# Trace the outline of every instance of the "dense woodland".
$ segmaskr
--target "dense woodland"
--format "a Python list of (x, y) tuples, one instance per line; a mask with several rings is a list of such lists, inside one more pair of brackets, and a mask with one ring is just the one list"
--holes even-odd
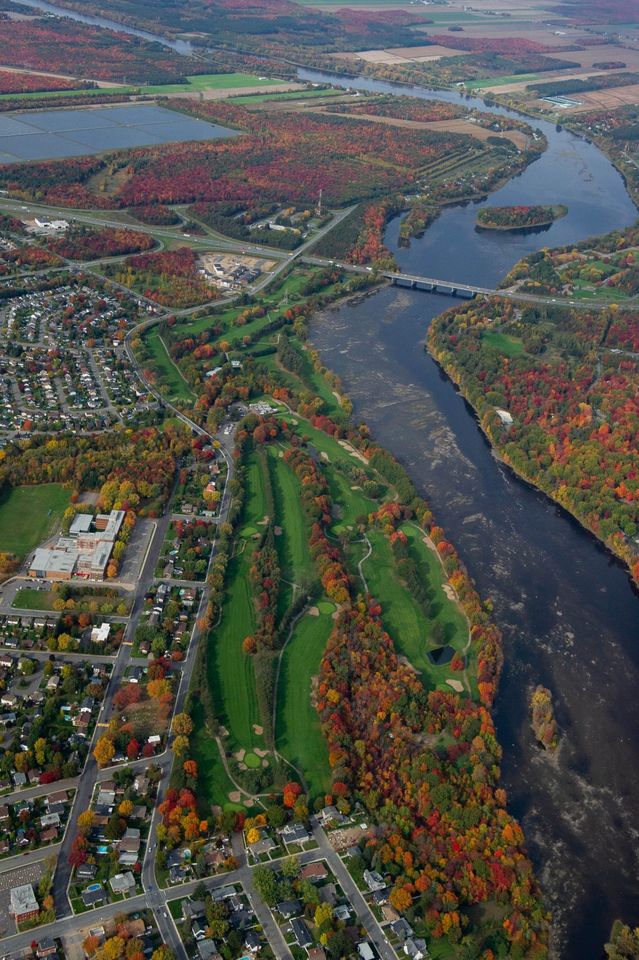
[[(489, 302), (453, 310), (436, 319), (429, 333), (429, 344), (436, 358), (457, 382), (479, 414), (482, 425), (506, 462), (566, 507), (631, 566), (634, 577), (639, 579), (639, 562), (635, 540), (639, 527), (639, 475), (637, 471), (636, 440), (639, 430), (639, 370), (635, 347), (639, 342), (639, 317), (634, 312), (623, 312), (614, 304), (607, 310), (590, 313), (557, 306), (517, 308), (510, 302), (494, 299)], [(513, 424), (505, 426), (497, 410), (511, 413)]]

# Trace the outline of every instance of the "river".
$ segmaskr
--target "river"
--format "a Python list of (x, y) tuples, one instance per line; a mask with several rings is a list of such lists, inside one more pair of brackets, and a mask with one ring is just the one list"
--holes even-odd
[[(376, 438), (403, 462), (464, 559), (483, 596), (493, 598), (496, 619), (503, 631), (506, 662), (496, 707), (497, 728), (504, 751), (502, 771), (511, 809), (521, 820), (547, 901), (553, 912), (553, 954), (563, 960), (598, 960), (615, 916), (638, 923), (639, 753), (639, 601), (625, 570), (567, 514), (517, 478), (494, 458), (468, 405), (422, 347), (431, 319), (459, 301), (391, 287), (361, 302), (325, 311), (312, 325), (311, 336), (328, 366), (341, 376), (357, 415), (368, 422)], [(545, 233), (513, 234), (475, 232), (476, 203), (450, 208), (407, 250), (397, 246), (399, 218), (389, 224), (385, 239), (404, 269), (413, 273), (493, 286), (522, 255), (543, 246), (571, 242), (633, 222), (638, 214), (617, 172), (595, 146), (547, 123), (532, 122), (548, 136), (548, 152), (490, 198), (490, 203), (567, 203), (570, 213)], [(540, 682), (552, 689), (563, 738), (559, 754), (551, 759), (535, 746), (528, 715), (528, 699), (532, 686)], [(341, 78), (349, 86), (457, 101), (458, 95)], [(305, 79), (326, 78), (304, 71)], [(482, 108), (481, 100), (461, 101)]]
[[(504, 753), (502, 769), (512, 811), (521, 821), (553, 917), (553, 955), (564, 960), (599, 960), (614, 917), (639, 924), (639, 698), (639, 599), (625, 570), (567, 514), (509, 472), (494, 458), (468, 405), (422, 347), (428, 326), (434, 316), (458, 301), (391, 287), (358, 303), (327, 310), (313, 322), (312, 336), (326, 363), (341, 376), (357, 415), (368, 422), (377, 438), (403, 462), (462, 555), (483, 596), (493, 598), (496, 619), (503, 631), (506, 660), (496, 707), (496, 722)], [(548, 137), (548, 151), (525, 171), (490, 197), (490, 204), (566, 202), (569, 214), (542, 234), (477, 233), (474, 228), (476, 203), (451, 207), (409, 249), (397, 247), (399, 218), (389, 224), (386, 239), (403, 268), (415, 273), (491, 286), (522, 256), (541, 247), (572, 242), (634, 222), (637, 213), (619, 175), (596, 147), (544, 121), (531, 121)], [(563, 739), (555, 758), (542, 754), (534, 744), (528, 720), (528, 693), (538, 681), (552, 689)], [(487, 109), (482, 100), (447, 91), (435, 91), (301, 70), (300, 78), (377, 91), (439, 99)], [(157, 41), (180, 53), (191, 54), (190, 45), (123, 26), (105, 18), (83, 16), (38, 0), (20, 2)]]

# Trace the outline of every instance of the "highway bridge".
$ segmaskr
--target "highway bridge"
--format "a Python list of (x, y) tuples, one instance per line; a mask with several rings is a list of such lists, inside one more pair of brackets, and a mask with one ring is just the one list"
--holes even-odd
[(446, 281), (434, 278), (429, 278), (400, 273), (384, 272), (383, 276), (390, 280), (393, 285), (447, 296), (459, 297), (465, 299), (472, 299), (476, 294), (493, 295), (499, 292), (494, 289), (486, 288), (462, 282)]
[[(378, 271), (377, 275), (386, 279), (396, 286), (448, 296), (455, 296), (465, 299), (472, 299), (476, 294), (493, 295), (504, 292), (491, 288), (486, 288), (467, 283), (433, 278), (387, 270)], [(336, 266), (345, 271), (366, 275), (373, 272), (372, 268), (342, 261), (309, 255), (303, 255), (299, 258), (308, 264), (322, 266)]]

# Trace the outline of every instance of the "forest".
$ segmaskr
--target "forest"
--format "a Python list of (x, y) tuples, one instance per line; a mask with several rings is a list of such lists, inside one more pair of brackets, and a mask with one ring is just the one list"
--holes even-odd
[[(163, 46), (134, 37), (70, 20), (47, 17), (39, 17), (22, 20), (6, 19), (2, 21), (3, 49), (2, 60), (5, 65), (103, 80), (120, 82), (169, 83), (179, 81), (187, 73), (205, 72), (207, 67), (173, 54)], [(57, 89), (57, 87), (39, 87), (38, 89)]]
[[(216, 44), (229, 49), (235, 47), (263, 54), (281, 55), (284, 51), (289, 58), (292, 52), (367, 49), (378, 46), (414, 44), (427, 42), (423, 34), (412, 29), (429, 22), (427, 18), (403, 11), (383, 10), (338, 9), (330, 12), (301, 6), (288, 0), (255, 0), (239, 3), (228, 0), (195, 0), (187, 6), (177, 0), (169, 0), (149, 16), (149, 6), (142, 0), (114, 0), (109, 11), (111, 18), (157, 31), (160, 24), (168, 33), (214, 33)], [(97, 2), (81, 3), (76, 0), (63, 0), (62, 6), (100, 13), (104, 11)]]
[[(429, 331), (429, 348), (476, 409), (484, 429), (505, 462), (560, 503), (627, 562), (635, 579), (639, 579), (639, 557), (635, 538), (639, 530), (639, 488), (635, 444), (639, 423), (639, 366), (635, 346), (639, 341), (639, 315), (621, 310), (616, 304), (596, 313), (559, 306), (517, 307), (511, 302), (494, 298), (487, 302), (449, 311), (436, 319)], [(504, 411), (513, 419), (509, 424)]]
[(43, 76), (15, 71), (0, 70), (0, 95), (78, 89), (87, 89), (96, 88), (94, 83), (81, 83), (61, 77), (51, 76)]
[[(201, 276), (198, 271), (198, 259), (192, 248), (183, 246), (176, 249), (132, 256), (123, 261), (106, 266), (104, 271), (105, 275), (114, 279), (117, 283), (165, 306), (184, 308), (209, 302), (219, 297), (219, 289)], [(147, 235), (141, 235), (148, 239)]]
[(47, 248), (52, 252), (67, 259), (83, 261), (120, 256), (149, 250), (156, 244), (152, 236), (126, 228), (109, 227), (97, 228), (75, 223), (70, 226), (63, 236), (46, 240)]
[(549, 225), (567, 213), (567, 208), (563, 205), (520, 205), (516, 206), (492, 207), (483, 207), (477, 212), (476, 222), (478, 226), (484, 229), (515, 230)]

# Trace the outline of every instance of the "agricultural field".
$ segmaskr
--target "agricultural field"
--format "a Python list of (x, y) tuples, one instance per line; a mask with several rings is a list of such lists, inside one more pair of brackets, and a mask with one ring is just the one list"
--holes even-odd
[(70, 501), (70, 491), (57, 482), (30, 486), (20, 486), (7, 489), (0, 495), (0, 552), (7, 552), (22, 558), (33, 549), (57, 528)]
[(184, 83), (178, 83), (143, 85), (139, 88), (142, 94), (154, 94), (170, 96), (178, 94), (206, 95), (218, 91), (238, 90), (244, 88), (255, 88), (281, 86), (286, 89), (287, 82), (281, 79), (267, 78), (240, 72), (231, 73), (206, 74), (187, 76)]

